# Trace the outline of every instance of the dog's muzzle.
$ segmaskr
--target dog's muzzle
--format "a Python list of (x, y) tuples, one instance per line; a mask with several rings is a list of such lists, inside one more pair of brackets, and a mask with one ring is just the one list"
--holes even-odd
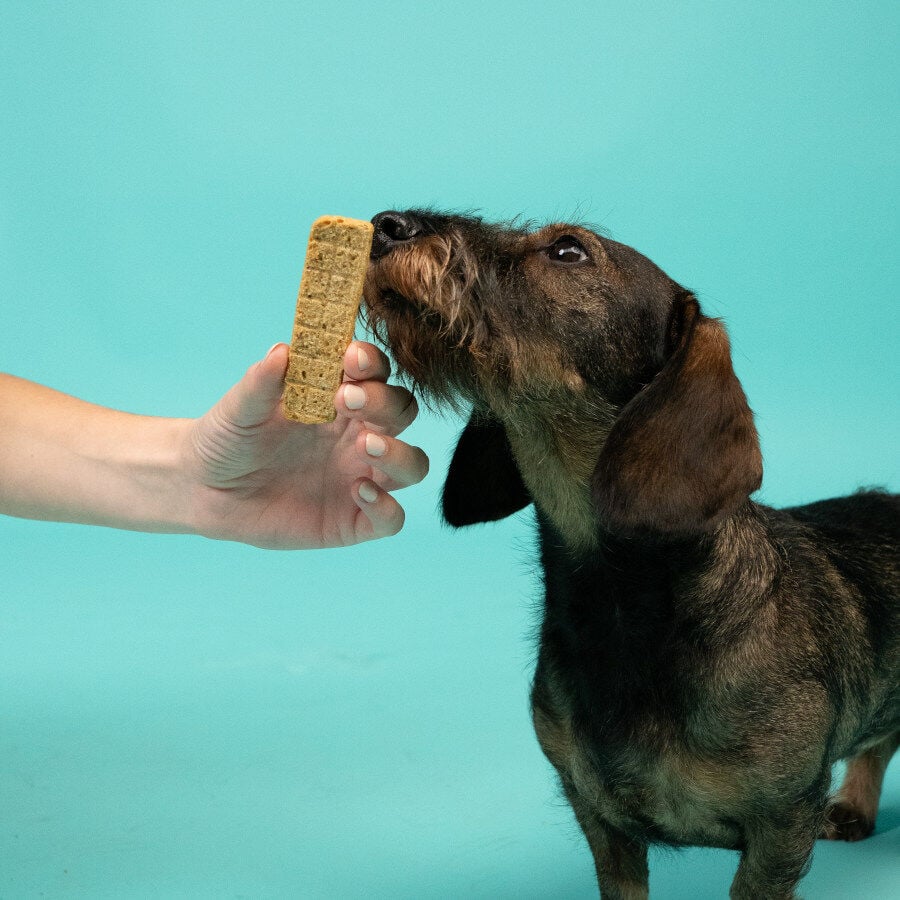
[(418, 217), (411, 214), (392, 211), (385, 211), (378, 214), (371, 220), (374, 227), (373, 239), (371, 251), (371, 259), (376, 260), (386, 255), (397, 246), (411, 241), (425, 231), (424, 224)]

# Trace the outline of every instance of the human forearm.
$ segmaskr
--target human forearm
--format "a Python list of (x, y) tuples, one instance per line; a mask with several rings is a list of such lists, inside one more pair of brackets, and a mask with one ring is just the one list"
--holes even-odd
[(106, 409), (13, 376), (0, 374), (0, 513), (29, 518), (84, 523), (139, 530), (170, 532), (189, 532), (191, 491), (181, 475), (181, 461), (188, 420), (145, 417)]

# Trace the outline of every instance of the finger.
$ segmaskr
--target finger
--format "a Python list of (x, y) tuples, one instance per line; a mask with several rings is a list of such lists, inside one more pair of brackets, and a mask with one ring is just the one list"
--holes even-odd
[(412, 423), (418, 413), (418, 405), (412, 393), (402, 386), (388, 385), (378, 381), (346, 382), (339, 389), (335, 398), (335, 405), (338, 412), (346, 416), (368, 423), (377, 429), (394, 436), (399, 434)]
[(392, 496), (368, 479), (359, 479), (352, 489), (354, 499), (359, 509), (355, 526), (355, 535), (357, 542), (396, 535), (404, 525), (405, 516), (402, 508)]
[(360, 341), (354, 341), (348, 347), (344, 357), (344, 379), (353, 381), (368, 380), (386, 381), (391, 371), (391, 365), (389, 359), (381, 350), (371, 343)]
[(391, 437), (370, 431), (363, 431), (356, 438), (356, 448), (361, 458), (384, 476), (380, 483), (387, 491), (410, 486), (421, 482), (429, 472), (429, 461), (427, 456), (421, 449)]
[(273, 346), (263, 359), (249, 368), (241, 380), (222, 399), (222, 413), (230, 422), (239, 427), (247, 428), (256, 426), (267, 420), (278, 406), (283, 390), (283, 383), (288, 361), (288, 348), (286, 344), (280, 343)]

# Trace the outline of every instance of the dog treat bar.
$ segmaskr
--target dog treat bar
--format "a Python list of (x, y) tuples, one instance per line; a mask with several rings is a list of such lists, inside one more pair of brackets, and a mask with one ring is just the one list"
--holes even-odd
[(372, 243), (373, 225), (368, 222), (336, 216), (325, 216), (316, 220), (311, 229), (298, 297), (282, 403), (285, 416), (298, 422), (319, 423), (332, 421), (335, 417), (333, 399), (342, 379), (342, 359), (347, 346), (352, 339)]

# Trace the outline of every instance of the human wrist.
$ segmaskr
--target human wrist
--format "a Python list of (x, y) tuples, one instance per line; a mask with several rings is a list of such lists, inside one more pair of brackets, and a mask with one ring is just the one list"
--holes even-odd
[(128, 434), (105, 461), (112, 474), (109, 484), (111, 494), (109, 511), (112, 521), (97, 523), (143, 531), (166, 533), (197, 533), (193, 510), (196, 487), (192, 481), (187, 447), (192, 419), (184, 419), (129, 416)]
[(191, 420), (137, 415), (96, 408), (74, 450), (69, 483), (60, 493), (62, 503), (70, 508), (45, 517), (123, 529), (159, 533), (189, 533), (193, 531), (190, 514), (192, 490), (185, 460), (184, 443)]

